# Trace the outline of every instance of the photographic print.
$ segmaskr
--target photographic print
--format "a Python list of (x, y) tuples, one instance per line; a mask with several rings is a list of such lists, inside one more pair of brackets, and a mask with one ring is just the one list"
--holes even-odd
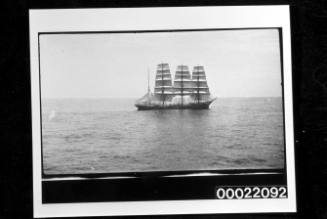
[(284, 138), (279, 29), (249, 29), (235, 30), (227, 30), (126, 33), (41, 34), (39, 38), (40, 49), (43, 169), (45, 175), (59, 174), (155, 171), (200, 170), (254, 168), (284, 168)]
[[(33, 137), (34, 193), (35, 216), (89, 216), (112, 215), (181, 214), (204, 213), (289, 212), (295, 209), (294, 159), (293, 155), (292, 84), (290, 68), (289, 17), (287, 6), (268, 6), (264, 7), (203, 7), (175, 8), (35, 10), (30, 13)], [(164, 19), (167, 13), (171, 14), (170, 19)], [(234, 212), (233, 202), (239, 206)], [(80, 212), (74, 214), (73, 208)], [(262, 14), (266, 16), (258, 21)], [(171, 23), (176, 18), (178, 23)]]

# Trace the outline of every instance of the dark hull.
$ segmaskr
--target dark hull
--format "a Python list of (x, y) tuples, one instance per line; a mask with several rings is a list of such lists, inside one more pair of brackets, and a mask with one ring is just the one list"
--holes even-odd
[(158, 110), (175, 109), (189, 109), (196, 110), (209, 109), (209, 106), (214, 100), (203, 103), (193, 103), (185, 105), (175, 104), (177, 105), (160, 105), (136, 104), (135, 105), (138, 109), (139, 110)]

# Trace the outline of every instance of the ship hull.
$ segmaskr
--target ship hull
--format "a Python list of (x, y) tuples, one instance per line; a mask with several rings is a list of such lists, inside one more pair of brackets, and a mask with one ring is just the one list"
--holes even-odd
[(191, 103), (183, 105), (179, 104), (161, 105), (140, 104), (135, 104), (138, 110), (158, 110), (177, 109), (187, 109), (198, 110), (209, 109), (210, 104), (214, 101), (214, 99), (212, 100), (207, 102), (197, 103)]

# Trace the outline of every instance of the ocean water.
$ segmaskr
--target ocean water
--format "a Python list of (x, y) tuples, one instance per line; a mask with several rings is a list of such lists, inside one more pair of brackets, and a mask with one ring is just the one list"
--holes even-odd
[(42, 128), (43, 162), (44, 173), (51, 174), (100, 173), (117, 172), (162, 171), (187, 170), (207, 170), (255, 168), (284, 168), (284, 140), (282, 98), (218, 98), (211, 106), (210, 110), (168, 110), (138, 111), (134, 106), (134, 99), (42, 99)]

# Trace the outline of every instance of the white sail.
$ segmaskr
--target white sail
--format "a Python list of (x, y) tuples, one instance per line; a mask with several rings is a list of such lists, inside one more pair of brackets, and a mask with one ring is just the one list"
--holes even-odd
[(157, 65), (157, 68), (155, 82), (155, 87), (154, 92), (156, 99), (164, 104), (168, 101), (171, 100), (171, 95), (173, 95), (173, 91), (171, 75), (168, 63), (162, 63)]
[(203, 66), (194, 66), (192, 73), (193, 89), (193, 95), (195, 100), (199, 103), (203, 101), (208, 101), (210, 98), (210, 93), (206, 78), (205, 72)]
[(138, 100), (137, 99), (136, 105), (139, 110), (154, 109), (208, 109), (210, 104), (216, 99), (211, 97), (205, 74), (204, 67), (202, 66), (194, 66), (191, 76), (188, 66), (182, 65), (177, 66), (176, 73), (175, 73), (173, 85), (172, 84), (172, 78), (169, 67), (168, 63), (162, 63), (157, 65), (157, 69), (156, 73), (155, 82), (154, 95), (150, 92), (146, 95)]

